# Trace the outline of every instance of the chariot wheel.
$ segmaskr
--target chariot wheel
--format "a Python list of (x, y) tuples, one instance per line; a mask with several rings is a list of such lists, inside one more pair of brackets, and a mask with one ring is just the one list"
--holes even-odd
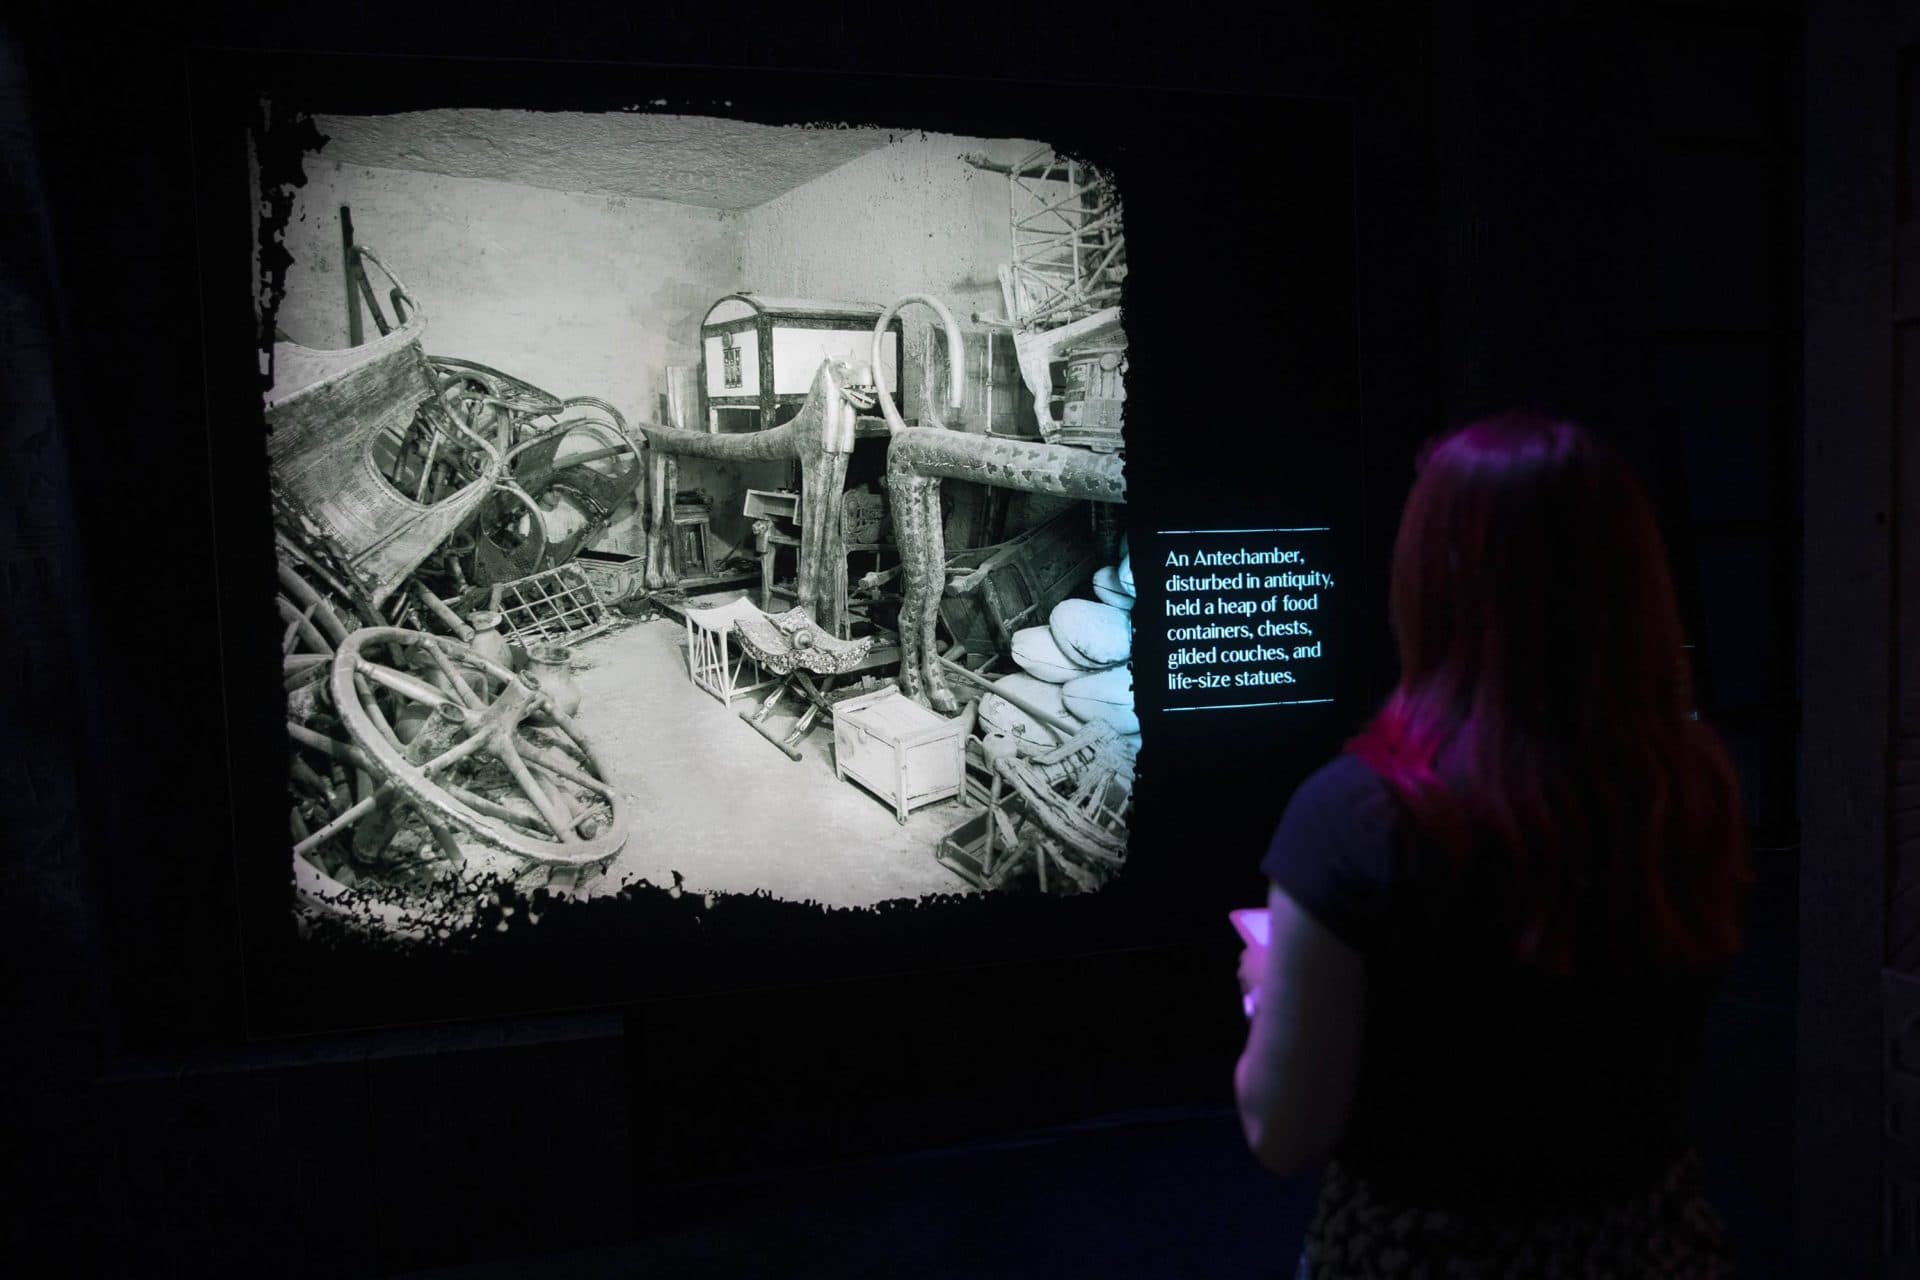
[[(324, 739), (339, 728), (327, 695), (327, 680), (337, 648), (355, 629), (385, 620), (343, 596), (344, 588), (328, 568), (287, 541), (280, 546), (277, 610), (283, 629), (280, 646), (289, 732)], [(324, 842), (313, 838), (316, 831), (332, 826), (344, 811), (375, 794), (373, 773), (346, 754), (302, 750), (297, 735), (289, 755), (289, 826), (297, 851), (304, 853)], [(447, 838), (441, 844), (451, 857), (458, 852), (445, 828), (431, 834)], [(382, 851), (362, 847), (363, 859), (375, 859)]]
[(625, 843), (628, 809), (581, 732), (532, 678), (516, 674), (459, 642), (417, 631), (376, 625), (354, 631), (335, 648), (328, 678), (332, 705), (346, 742), (290, 727), (297, 741), (370, 771), (380, 790), (351, 807), (310, 839), (316, 843), (396, 802), (412, 805), (430, 826), (451, 825), (489, 847), (550, 868), (586, 868), (609, 861)]

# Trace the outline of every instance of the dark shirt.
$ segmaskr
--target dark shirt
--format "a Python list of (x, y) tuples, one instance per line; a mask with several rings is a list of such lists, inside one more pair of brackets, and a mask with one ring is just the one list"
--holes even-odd
[(1357, 758), (1343, 755), (1308, 778), (1293, 795), (1261, 866), (1304, 911), (1363, 955), (1368, 980), (1357, 1090), (1335, 1157), (1400, 1203), (1470, 1211), (1545, 1211), (1584, 1207), (1650, 1189), (1686, 1147), (1686, 1102), (1714, 980), (1616, 963), (1564, 978), (1529, 970), (1513, 962), (1499, 857), (1476, 857), (1467, 876), (1450, 876), (1440, 854), (1407, 831), (1397, 800), (1379, 777)]

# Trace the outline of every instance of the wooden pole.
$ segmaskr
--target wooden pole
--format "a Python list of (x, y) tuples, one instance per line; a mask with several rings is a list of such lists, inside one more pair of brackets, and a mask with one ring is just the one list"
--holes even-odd
[(995, 686), (993, 682), (961, 664), (940, 656), (935, 660), (952, 673), (961, 677), (984, 691), (995, 695), (1034, 718), (1047, 727), (1069, 738), (1080, 732), (1080, 726), (1073, 725), (1040, 709), (1017, 694)]
[(343, 251), (343, 280), (347, 296), (349, 346), (359, 346), (364, 338), (360, 308), (361, 301), (356, 282), (359, 276), (357, 255), (355, 247), (350, 208), (342, 204), (340, 211)]

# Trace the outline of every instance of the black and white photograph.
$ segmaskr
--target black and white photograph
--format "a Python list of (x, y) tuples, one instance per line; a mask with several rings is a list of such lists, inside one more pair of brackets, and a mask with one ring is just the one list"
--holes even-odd
[(550, 910), (644, 885), (707, 900), (742, 894), (843, 909), (978, 893), (1097, 893), (1125, 867), (1140, 730), (1132, 674), (1134, 584), (1126, 506), (1127, 252), (1121, 185), (1102, 167), (1048, 141), (831, 124), (781, 125), (647, 107), (597, 113), (452, 107), (377, 115), (306, 114), (263, 100), (254, 138), (299, 136), (297, 174), (279, 149), (255, 154), (257, 305), (289, 754), (285, 798), (297, 920), (428, 942), (458, 935), (502, 884)]

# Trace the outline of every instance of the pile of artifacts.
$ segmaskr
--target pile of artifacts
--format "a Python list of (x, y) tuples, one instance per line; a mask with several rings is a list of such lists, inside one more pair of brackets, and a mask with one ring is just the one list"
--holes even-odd
[[(979, 697), (969, 744), (967, 800), (983, 807), (946, 835), (935, 856), (956, 875), (979, 889), (1032, 887), (1045, 892), (1086, 892), (1101, 887), (1124, 865), (1138, 735), (1130, 672), (1132, 591), (1129, 562), (1094, 571), (1099, 552), (1116, 549), (1122, 537), (1115, 514), (1124, 497), (1119, 453), (1059, 442), (1032, 443), (952, 431), (902, 428), (884, 391), (881, 408), (895, 428), (889, 459), (889, 489), (903, 513), (902, 688), (937, 711), (959, 710), (951, 680), (969, 685)], [(1083, 501), (1004, 545), (945, 555), (939, 517), (939, 484), (949, 478)], [(936, 616), (952, 643), (943, 653), (930, 644)], [(1097, 601), (1077, 597), (1090, 580), (1111, 592)], [(990, 679), (993, 668), (1010, 660), (1023, 670)], [(929, 582), (928, 564), (944, 569), (944, 582)], [(960, 351), (961, 336), (949, 331), (949, 350)]]
[[(935, 856), (956, 875), (982, 890), (1025, 886), (1052, 893), (1087, 892), (1107, 884), (1125, 862), (1139, 730), (1130, 668), (1133, 579), (1122, 545), (1126, 340), (1119, 303), (1127, 268), (1118, 194), (1107, 174), (1043, 147), (1010, 167), (972, 156), (972, 164), (1008, 175), (1014, 260), (999, 273), (1006, 320), (1041, 437), (1034, 442), (996, 433), (906, 427), (882, 385), (876, 398), (893, 432), (887, 478), (901, 533), (904, 584), (901, 610), (902, 690), (938, 712), (959, 711), (953, 680), (980, 695), (967, 748), (969, 802), (983, 806), (944, 838)], [(940, 486), (948, 479), (1084, 502), (1005, 545), (947, 555), (943, 544)], [(953, 378), (950, 406), (961, 407), (962, 336), (938, 301), (918, 295), (941, 316)], [(953, 643), (942, 652), (933, 643), (936, 615)], [(1097, 569), (1087, 553), (1118, 559)], [(1009, 660), (1021, 670), (991, 678)]]
[[(727, 706), (740, 694), (771, 690), (741, 717), (797, 761), (800, 741), (821, 720), (833, 725), (835, 775), (890, 805), (902, 825), (920, 805), (976, 806), (933, 850), (939, 862), (975, 888), (1078, 893), (1102, 887), (1124, 864), (1139, 732), (1130, 673), (1132, 576), (1124, 551), (1123, 337), (1107, 276), (1070, 307), (1025, 307), (1012, 323), (1022, 379), (1031, 379), (1040, 439), (946, 425), (934, 394), (913, 426), (903, 421), (886, 382), (883, 340), (902, 305), (925, 303), (942, 321), (950, 411), (967, 403), (964, 336), (944, 304), (915, 294), (877, 314), (871, 361), (823, 357), (790, 420), (744, 433), (696, 430), (670, 375), (671, 424), (628, 422), (603, 399), (556, 396), (482, 364), (425, 355), (420, 304), (371, 252), (349, 251), (380, 336), (336, 352), (275, 343), (275, 385), (266, 394), (289, 746), (289, 827), (302, 921), (341, 920), (408, 937), (465, 930), (504, 883), (565, 898), (593, 894), (628, 838), (629, 805), (573, 717), (572, 646), (624, 623), (636, 597), (656, 605), (675, 590), (683, 563), (707, 569), (704, 502), (678, 488), (677, 458), (792, 464), (798, 491), (759, 491), (761, 606), (681, 607), (690, 681)], [(1034, 495), (1056, 514), (1000, 543), (947, 553), (942, 487), (948, 481)], [(588, 548), (638, 502), (645, 558), (612, 568)], [(861, 439), (883, 446), (884, 495), (847, 485), (850, 458)], [(785, 549), (796, 558), (790, 609), (775, 611), (773, 559)], [(392, 279), (390, 326), (364, 276), (369, 262)], [(801, 707), (790, 731), (775, 730), (769, 715), (787, 698)], [(1055, 363), (1070, 373), (1057, 419), (1049, 401)], [(849, 583), (849, 554), (870, 554), (874, 571)], [(889, 530), (898, 565), (880, 565)]]
[(1139, 733), (1130, 663), (1133, 595), (1130, 559), (1124, 556), (1119, 565), (1101, 568), (1091, 582), (1098, 600), (1070, 597), (1052, 606), (1046, 625), (1023, 627), (1011, 635), (1010, 656), (1020, 670), (987, 681), (982, 673), (953, 663), (953, 669), (981, 687), (976, 736), (968, 743), (970, 798), (985, 807), (942, 841), (937, 857), (974, 886), (992, 890), (1027, 881), (1042, 892), (1083, 892), (1101, 887), (1124, 864)]
[[(762, 610), (744, 602), (686, 612), (693, 681), (724, 704), (750, 687), (774, 686), (759, 707), (739, 714), (798, 762), (801, 739), (822, 719), (833, 723), (835, 774), (889, 804), (904, 825), (911, 809), (948, 800), (982, 806), (934, 850), (940, 862), (976, 888), (1082, 892), (1105, 884), (1124, 862), (1138, 726), (1131, 701), (1130, 567), (1119, 557), (1123, 459), (1117, 447), (973, 431), (941, 419), (968, 404), (966, 339), (946, 305), (928, 295), (910, 295), (876, 315), (870, 362), (826, 358), (813, 370), (811, 391), (790, 422), (734, 435), (640, 422), (656, 466), (676, 457), (794, 461), (803, 484), (786, 509), (808, 513), (789, 538), (798, 553), (793, 610), (769, 617), (763, 580)], [(876, 434), (885, 437), (885, 514), (898, 548), (899, 566), (864, 578), (860, 588), (899, 581), (884, 623), (862, 607), (846, 576), (848, 552), (878, 535), (856, 511), (844, 478), (856, 441)], [(899, 309), (923, 303), (939, 316), (948, 385), (945, 405), (929, 393), (917, 424), (904, 421), (887, 385), (884, 340)], [(1002, 543), (947, 552), (943, 486), (948, 480), (1066, 500), (1050, 518)], [(1081, 329), (1109, 347), (1120, 338), (1116, 314), (1106, 311)], [(877, 660), (897, 643), (897, 688), (876, 688)], [(790, 696), (802, 707), (789, 732), (774, 731), (768, 714)], [(749, 513), (771, 521), (778, 493), (748, 495)], [(741, 662), (751, 663), (761, 683), (743, 687)], [(860, 674), (858, 686), (833, 686)]]
[[(1131, 595), (1125, 595), (1126, 605), (1070, 598), (1053, 607), (1047, 625), (1025, 628), (1014, 634), (1011, 657), (1023, 671), (1000, 678), (980, 711), (989, 732), (1008, 735), (1043, 746), (1053, 745), (1053, 734), (1040, 724), (1030, 724), (1004, 695), (1010, 693), (1042, 711), (1051, 721), (1076, 727), (1095, 721), (1114, 727), (1129, 751), (1138, 751), (1139, 739), (1129, 663), (1131, 648)], [(1117, 572), (1111, 567), (1100, 571), (1107, 576)]]
[[(415, 298), (369, 250), (356, 248), (356, 267), (381, 336), (340, 351), (275, 342), (273, 387), (265, 395), (289, 742), (289, 824), (301, 921), (348, 919), (396, 935), (444, 937), (469, 925), (480, 901), (502, 882), (571, 896), (602, 872), (627, 839), (628, 808), (571, 716), (578, 704), (569, 646), (614, 624), (616, 615), (575, 558), (634, 493), (639, 457), (619, 413), (598, 398), (562, 399), (480, 364), (426, 356), (420, 343), (426, 320)], [(388, 275), (396, 323), (388, 324), (363, 276), (368, 261)]]

